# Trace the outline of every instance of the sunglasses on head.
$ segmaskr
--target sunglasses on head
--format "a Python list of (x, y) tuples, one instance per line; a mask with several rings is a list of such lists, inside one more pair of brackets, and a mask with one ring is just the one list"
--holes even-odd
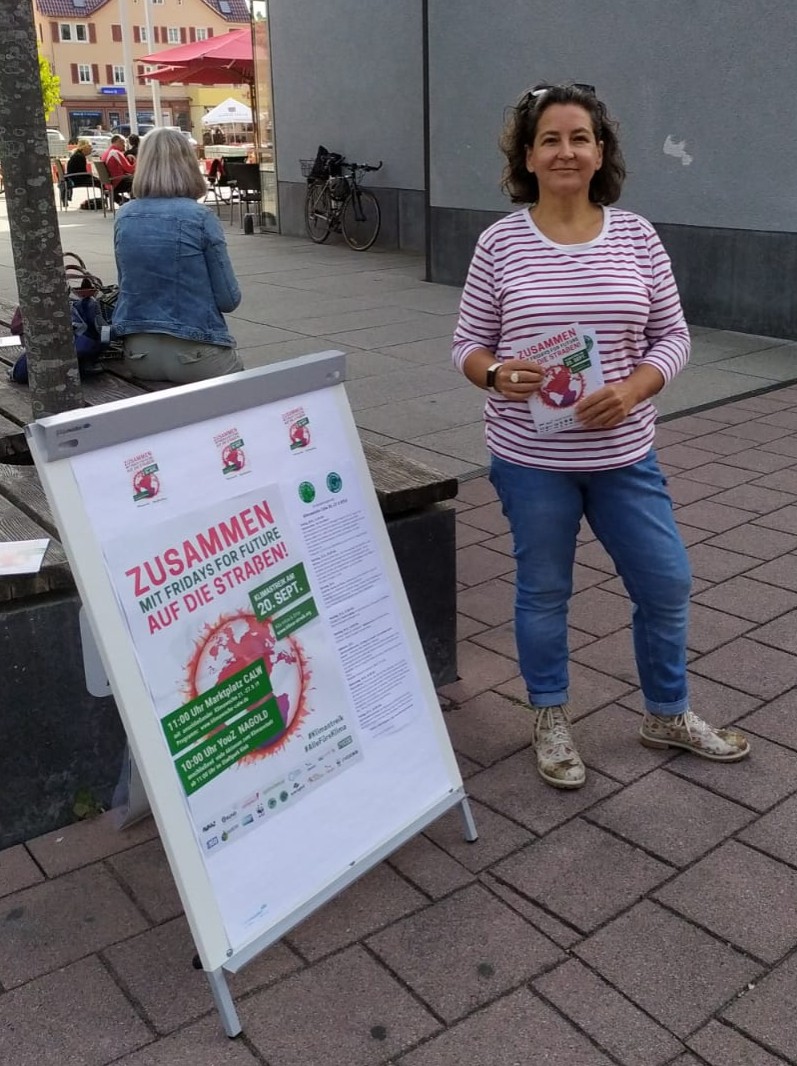
[(552, 89), (561, 88), (567, 89), (569, 88), (576, 89), (594, 96), (595, 94), (595, 86), (590, 84), (582, 83), (568, 83), (560, 85), (546, 85), (533, 90), (529, 90), (522, 96), (518, 107), (529, 107), (532, 103), (537, 101)]

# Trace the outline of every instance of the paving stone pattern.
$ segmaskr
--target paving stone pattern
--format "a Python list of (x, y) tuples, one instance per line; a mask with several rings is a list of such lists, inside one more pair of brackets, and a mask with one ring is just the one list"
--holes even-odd
[(453, 811), (296, 929), (230, 981), (246, 1033), (231, 1043), (221, 1032), (203, 976), (192, 969), (193, 944), (152, 822), (119, 834), (108, 814), (0, 852), (0, 1062), (12, 1066), (255, 1066), (448, 1066), (513, 1066), (543, 1062), (559, 1066), (774, 1066), (797, 1059), (797, 919), (797, 521), (797, 386), (667, 421), (661, 428), (670, 486), (698, 576), (690, 639), (693, 706), (717, 723), (737, 723), (750, 733), (754, 749), (747, 763), (728, 767), (637, 744), (640, 704), (631, 650), (628, 602), (608, 557), (585, 526), (580, 539), (571, 636), (574, 717), (589, 775), (585, 789), (567, 794), (547, 789), (534, 772), (530, 721), (513, 645), (511, 547), (493, 490), (484, 476), (463, 481), (456, 504), (459, 541), (460, 679), (438, 693), (482, 836), (474, 845), (463, 841), (458, 813)]

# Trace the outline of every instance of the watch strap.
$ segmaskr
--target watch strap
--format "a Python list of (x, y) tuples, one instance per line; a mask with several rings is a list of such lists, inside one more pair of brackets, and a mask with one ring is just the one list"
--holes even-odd
[(501, 367), (502, 363), (498, 361), (489, 366), (486, 372), (485, 383), (485, 388), (496, 391), (496, 377), (498, 369)]

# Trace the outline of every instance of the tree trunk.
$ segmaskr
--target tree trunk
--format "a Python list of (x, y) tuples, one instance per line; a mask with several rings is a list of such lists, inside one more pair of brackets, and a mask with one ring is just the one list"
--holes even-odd
[(74, 343), (69, 302), (46, 133), (32, 3), (18, 0), (0, 0), (3, 48), (0, 66), (0, 162), (3, 168), (11, 240), (20, 304), (24, 322), (33, 418), (82, 407), (82, 395)]

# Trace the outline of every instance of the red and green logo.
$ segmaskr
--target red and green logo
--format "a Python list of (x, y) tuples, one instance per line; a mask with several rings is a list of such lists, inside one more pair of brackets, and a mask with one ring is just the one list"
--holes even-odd
[(239, 439), (231, 442), (222, 449), (222, 470), (223, 474), (227, 475), (238, 472), (244, 469), (246, 461), (243, 449), (243, 440)]
[(146, 499), (151, 499), (157, 496), (160, 490), (160, 483), (156, 473), (159, 468), (154, 464), (137, 471), (133, 478), (133, 485), (134, 493), (133, 500), (136, 502)]
[(290, 450), (295, 450), (305, 448), (310, 444), (311, 438), (309, 428), (309, 420), (306, 416), (292, 423), (289, 430), (290, 444)]

